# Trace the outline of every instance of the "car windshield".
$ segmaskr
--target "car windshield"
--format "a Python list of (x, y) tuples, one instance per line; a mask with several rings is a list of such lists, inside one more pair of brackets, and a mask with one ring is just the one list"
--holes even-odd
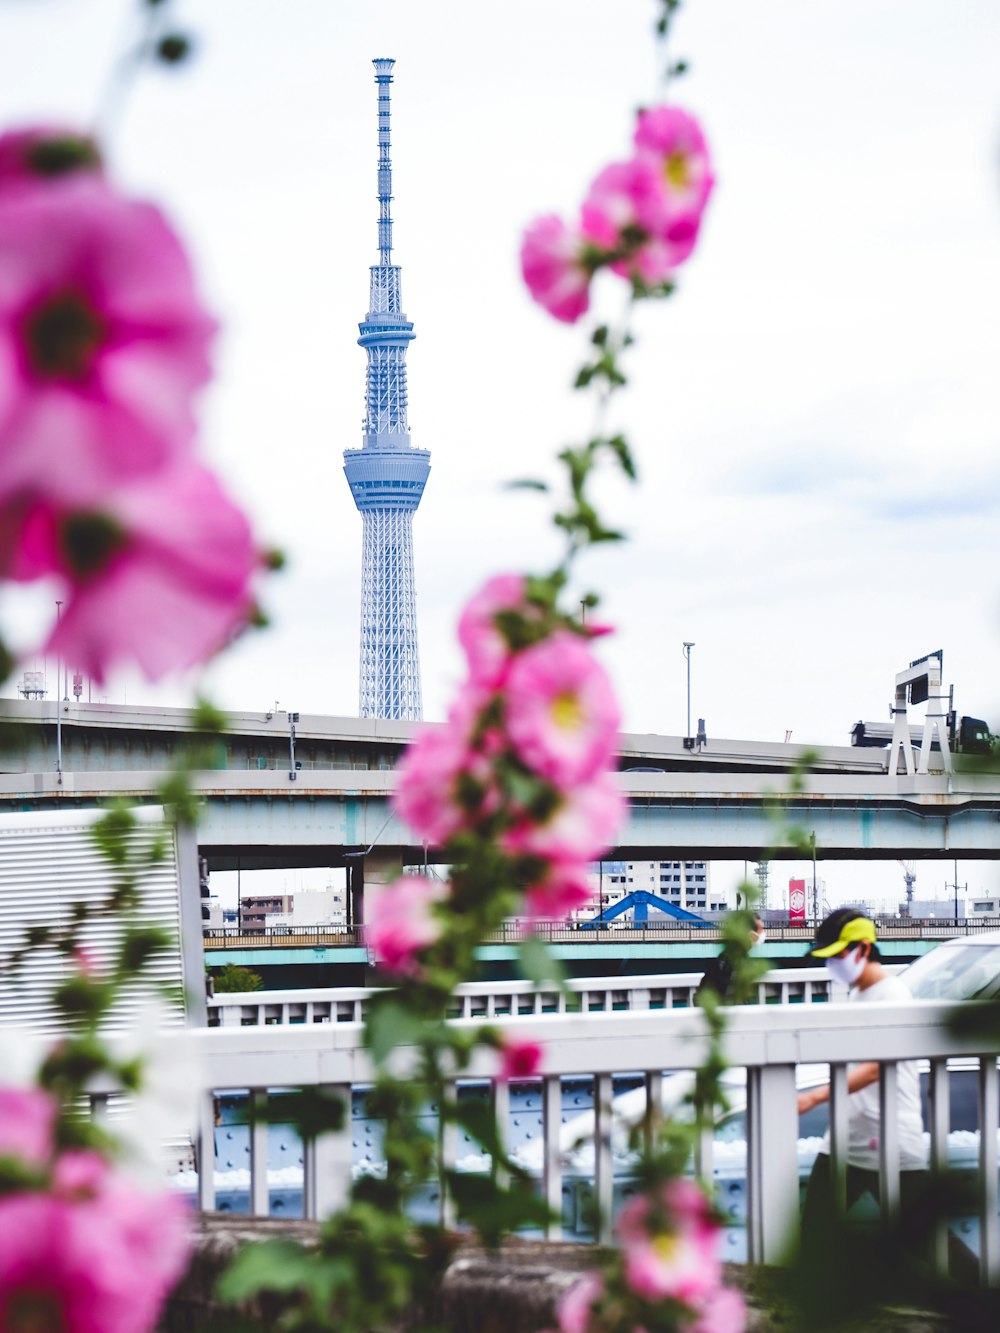
[(989, 945), (966, 942), (956, 942), (940, 946), (911, 965), (905, 972), (903, 979), (916, 999), (971, 999), (983, 994), (990, 994), (992, 985), (1000, 975), (1000, 940)]

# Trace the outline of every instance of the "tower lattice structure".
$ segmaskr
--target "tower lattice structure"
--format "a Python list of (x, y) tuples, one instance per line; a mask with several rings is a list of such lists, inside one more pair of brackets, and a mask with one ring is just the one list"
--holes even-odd
[(359, 716), (419, 720), (422, 714), (413, 555), (412, 522), (430, 470), (430, 452), (412, 447), (407, 414), (406, 348), (416, 335), (401, 308), (401, 267), (392, 263), (390, 96), (394, 59), (373, 60), (378, 96), (378, 235), (379, 263), (371, 267), (369, 311), (360, 326), (359, 343), (367, 353), (366, 393), (362, 448), (344, 450), (344, 470), (363, 523)]

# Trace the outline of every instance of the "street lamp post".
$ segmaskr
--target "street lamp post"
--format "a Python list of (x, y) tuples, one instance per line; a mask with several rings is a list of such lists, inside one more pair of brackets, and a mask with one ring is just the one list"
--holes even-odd
[(691, 649), (695, 646), (694, 642), (686, 641), (683, 644), (683, 652), (686, 660), (687, 668), (687, 704), (686, 727), (685, 735), (689, 738), (691, 735)]
[(289, 727), (290, 755), (289, 781), (297, 781), (297, 773), (295, 757), (295, 749), (296, 725), (299, 721), (300, 713), (288, 711)]

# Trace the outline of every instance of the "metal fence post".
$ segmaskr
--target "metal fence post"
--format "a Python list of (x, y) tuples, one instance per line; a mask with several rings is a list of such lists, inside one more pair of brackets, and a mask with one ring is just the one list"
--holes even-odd
[(353, 1159), (351, 1113), (351, 1088), (349, 1084), (336, 1084), (317, 1089), (339, 1094), (345, 1103), (344, 1124), (340, 1130), (330, 1131), (304, 1143), (304, 1211), (307, 1218), (320, 1219), (343, 1206), (348, 1200), (351, 1185)]
[(748, 1249), (750, 1262), (775, 1265), (786, 1259), (790, 1239), (798, 1232), (799, 1194), (797, 1151), (798, 1123), (794, 1064), (747, 1068), (748, 1152)]

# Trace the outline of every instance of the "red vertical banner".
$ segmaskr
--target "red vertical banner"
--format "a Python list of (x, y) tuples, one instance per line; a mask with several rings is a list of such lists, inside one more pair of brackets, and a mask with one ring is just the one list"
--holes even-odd
[(789, 879), (789, 923), (793, 925), (798, 924), (804, 924), (806, 919), (805, 879)]

